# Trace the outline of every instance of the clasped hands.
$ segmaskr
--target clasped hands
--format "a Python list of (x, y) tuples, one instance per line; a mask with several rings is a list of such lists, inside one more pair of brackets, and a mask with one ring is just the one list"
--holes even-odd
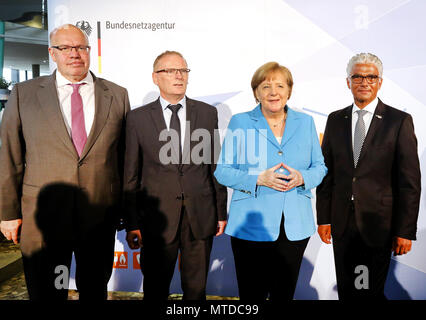
[[(294, 188), (304, 184), (304, 180), (302, 174), (298, 170), (294, 169), (283, 163), (280, 163), (260, 173), (257, 180), (257, 185), (260, 185), (268, 187), (278, 191), (288, 191)], [(275, 172), (281, 168), (281, 167), (286, 169), (290, 173), (287, 175)]]

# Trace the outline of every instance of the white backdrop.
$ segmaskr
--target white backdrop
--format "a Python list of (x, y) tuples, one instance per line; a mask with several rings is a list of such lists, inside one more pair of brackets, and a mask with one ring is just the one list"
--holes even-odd
[[(373, 52), (382, 59), (384, 66), (384, 81), (379, 96), (384, 102), (412, 114), (418, 139), (418, 148), (423, 173), (426, 163), (425, 156), (426, 130), (422, 120), (425, 116), (426, 94), (423, 87), (426, 62), (426, 45), (414, 37), (417, 31), (426, 29), (426, 23), (421, 15), (426, 9), (425, 1), (418, 0), (370, 0), (368, 6), (357, 0), (341, 2), (330, 0), (259, 0), (255, 1), (233, 0), (198, 1), (194, 0), (128, 0), (122, 1), (48, 0), (49, 29), (67, 23), (85, 21), (84, 26), (90, 25), (90, 32), (92, 70), (96, 75), (113, 81), (128, 89), (132, 108), (145, 104), (158, 97), (158, 91), (151, 78), (152, 64), (157, 55), (166, 50), (177, 50), (185, 56), (191, 70), (187, 96), (214, 104), (219, 110), (219, 128), (226, 128), (231, 115), (252, 109), (255, 105), (250, 86), (251, 77), (258, 67), (268, 61), (276, 61), (288, 67), (293, 74), (295, 83), (289, 106), (300, 109), (314, 117), (319, 135), (323, 132), (328, 113), (351, 104), (352, 97), (345, 83), (347, 61), (357, 52)], [(418, 238), (410, 254), (392, 260), (386, 287), (388, 297), (394, 299), (426, 299), (426, 239), (425, 202), (423, 192), (418, 227)], [(337, 299), (335, 280), (332, 247), (321, 243), (316, 233), (310, 241), (304, 256), (295, 299)], [(232, 253), (228, 236), (215, 238), (207, 290), (209, 295), (238, 296)], [(108, 290), (131, 291), (142, 291), (142, 277), (136, 261), (138, 253), (129, 249), (124, 240), (125, 232), (119, 232), (116, 243), (116, 261)], [(171, 292), (181, 292), (177, 269), (172, 282)], [(167, 23), (166, 28), (152, 29), (158, 23)], [(101, 57), (98, 58), (99, 47), (98, 36), (100, 30)], [(126, 24), (133, 24), (135, 28), (125, 28)], [(52, 71), (56, 66), (51, 62)]]

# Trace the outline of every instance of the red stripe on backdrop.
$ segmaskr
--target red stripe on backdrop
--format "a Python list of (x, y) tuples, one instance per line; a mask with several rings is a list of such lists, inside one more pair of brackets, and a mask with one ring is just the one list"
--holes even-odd
[(101, 54), (101, 39), (98, 39), (98, 55), (100, 58)]

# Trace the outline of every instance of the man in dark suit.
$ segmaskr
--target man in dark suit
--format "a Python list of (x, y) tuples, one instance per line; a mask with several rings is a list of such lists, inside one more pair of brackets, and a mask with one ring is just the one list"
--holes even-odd
[(122, 170), (124, 159), (124, 125), (126, 112), (130, 109), (127, 90), (107, 80), (98, 78), (89, 71), (90, 61), (90, 48), (87, 36), (78, 28), (72, 25), (64, 25), (51, 31), (49, 52), (58, 69), (51, 75), (41, 77), (15, 85), (5, 110), (1, 126), (0, 173), (0, 198), (1, 230), (7, 238), (17, 243), (20, 239), (26, 281), (30, 299), (67, 299), (68, 272), (74, 251), (76, 261), (76, 283), (81, 299), (106, 299), (108, 281), (112, 271), (115, 233), (120, 211)]
[[(155, 60), (152, 76), (155, 84), (160, 88), (160, 98), (154, 102), (133, 110), (128, 114), (126, 132), (126, 146), (124, 184), (127, 216), (127, 240), (131, 249), (141, 248), (141, 267), (144, 277), (143, 291), (145, 299), (167, 299), (177, 257), (180, 249), (181, 282), (185, 300), (205, 299), (205, 290), (213, 235), (218, 236), (223, 233), (226, 222), (227, 189), (217, 182), (213, 175), (216, 159), (214, 150), (220, 149), (217, 131), (218, 119), (216, 108), (202, 102), (190, 99), (185, 96), (189, 70), (186, 61), (180, 53), (173, 51), (166, 51)], [(204, 147), (200, 148), (200, 142)]]
[(376, 55), (362, 53), (353, 57), (349, 62), (347, 69), (347, 84), (354, 97), (354, 104), (330, 114), (328, 118), (323, 139), (322, 148), (328, 173), (321, 184), (317, 188), (317, 214), (318, 232), (323, 242), (328, 243), (333, 237), (333, 243), (339, 299), (371, 298), (376, 299), (385, 299), (384, 288), (391, 257), (391, 250), (396, 255), (403, 255), (411, 250), (412, 240), (416, 240), (416, 230), (421, 188), (420, 172), (417, 145), (412, 118), (409, 114), (386, 105), (376, 95), (382, 84), (382, 63)]

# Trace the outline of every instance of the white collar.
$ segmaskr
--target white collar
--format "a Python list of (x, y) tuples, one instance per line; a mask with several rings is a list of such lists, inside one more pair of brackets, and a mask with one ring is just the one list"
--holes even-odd
[[(58, 87), (63, 87), (71, 83), (71, 82), (64, 77), (57, 69), (56, 71), (56, 82)], [(93, 78), (89, 70), (85, 78), (78, 82), (76, 83), (82, 83), (93, 84)]]
[[(165, 110), (167, 109), (167, 108), (171, 103), (166, 100), (160, 95), (160, 103), (164, 111)], [(183, 110), (186, 106), (186, 96), (185, 96), (176, 104), (181, 104)]]
[(377, 97), (373, 100), (366, 106), (362, 109), (360, 109), (354, 102), (353, 104), (352, 113), (354, 113), (359, 110), (364, 110), (371, 113), (372, 114), (374, 114), (376, 108), (378, 103), (378, 99)]

